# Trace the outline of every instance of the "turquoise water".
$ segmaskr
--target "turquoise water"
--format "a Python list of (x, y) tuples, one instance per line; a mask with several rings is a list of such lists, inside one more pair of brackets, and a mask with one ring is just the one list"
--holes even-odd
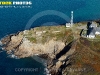
[[(9, 34), (18, 32), (19, 31), (23, 31), (25, 28), (30, 19), (37, 14), (43, 12), (44, 11), (45, 12), (44, 14), (42, 13), (42, 16), (41, 13), (39, 18), (35, 17), (36, 19), (33, 23), (32, 21), (31, 27), (33, 27), (45, 25), (49, 25), (64, 24), (70, 20), (66, 20), (68, 16), (70, 19), (70, 11), (74, 10), (74, 22), (77, 22), (91, 20), (95, 20), (100, 19), (100, 0), (32, 0), (32, 8), (27, 8), (23, 9), (18, 8), (18, 9), (13, 8), (5, 9), (0, 9), (0, 38), (4, 37), (4, 36)], [(20, 72), (15, 72), (15, 68), (38, 68), (43, 67), (43, 65), (37, 62), (31, 58), (26, 58), (17, 60), (15, 59), (7, 58), (7, 56), (4, 51), (3, 53), (0, 53), (0, 75), (31, 75), (42, 75), (43, 71), (42, 70), (40, 74), (40, 71), (28, 74), (30, 73), (28, 72), (24, 72), (18, 73)], [(50, 12), (46, 12), (46, 10), (51, 10), (63, 13), (64, 14), (67, 16), (65, 20), (64, 18), (66, 16), (56, 13), (57, 14)], [(51, 13), (53, 14), (50, 14)]]

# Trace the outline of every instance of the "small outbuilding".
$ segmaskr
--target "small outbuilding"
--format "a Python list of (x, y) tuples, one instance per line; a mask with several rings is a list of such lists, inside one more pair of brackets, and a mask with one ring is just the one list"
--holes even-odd
[(93, 22), (92, 21), (89, 27), (90, 28), (97, 27), (97, 23)]
[(100, 27), (97, 27), (96, 30), (95, 34), (98, 35), (100, 35)]
[(91, 28), (88, 32), (87, 37), (90, 38), (95, 38), (95, 32), (96, 32), (95, 28)]
[(66, 27), (71, 27), (71, 23), (66, 23)]

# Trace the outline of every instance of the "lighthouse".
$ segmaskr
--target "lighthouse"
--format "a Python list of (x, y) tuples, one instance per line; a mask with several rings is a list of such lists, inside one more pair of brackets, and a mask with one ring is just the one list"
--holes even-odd
[(66, 27), (72, 27), (73, 25), (73, 11), (71, 11), (71, 16), (70, 23), (66, 23)]
[(70, 21), (71, 24), (71, 28), (73, 25), (73, 11), (71, 11), (71, 23)]

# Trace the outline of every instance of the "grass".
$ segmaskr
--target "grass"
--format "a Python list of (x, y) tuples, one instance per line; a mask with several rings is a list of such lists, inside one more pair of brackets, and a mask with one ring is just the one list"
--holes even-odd
[[(48, 31), (42, 35), (42, 41), (40, 41), (44, 44), (46, 42), (47, 42), (56, 37), (57, 39), (57, 35), (51, 32), (48, 32)], [(60, 35), (60, 37), (61, 37), (61, 36)]]
[(87, 30), (83, 30), (82, 35), (86, 35), (87, 34)]
[(96, 40), (92, 39), (94, 40), (91, 39), (81, 38), (80, 42), (84, 44), (85, 46), (90, 48), (92, 50), (96, 50), (94, 51), (100, 50), (100, 39), (98, 42), (96, 38)]
[[(71, 42), (74, 38), (72, 32), (72, 30), (70, 28), (68, 29), (67, 30), (65, 26), (44, 26), (40, 27), (37, 27), (28, 31), (27, 30), (25, 35), (24, 33), (24, 37), (28, 38), (28, 40), (31, 40), (29, 41), (34, 43), (37, 42), (43, 43), (43, 44), (49, 41), (50, 41), (50, 40), (55, 38), (55, 41), (59, 41), (66, 42), (67, 40), (67, 43)], [(41, 31), (45, 31), (47, 32), (43, 33), (39, 36), (35, 33)], [(59, 32), (56, 32), (57, 31)], [(41, 37), (41, 38), (40, 39), (40, 37)]]
[(42, 27), (37, 27), (33, 29), (36, 31), (59, 31), (60, 30), (61, 31), (65, 29), (65, 26), (40, 26)]
[(100, 75), (100, 73), (96, 72), (91, 71), (93, 72), (88, 72), (84, 75)]
[(36, 38), (32, 37), (27, 37), (28, 40), (34, 43), (38, 42), (37, 41)]
[[(78, 41), (76, 48), (76, 52), (74, 53), (72, 58), (74, 62), (74, 67), (82, 68), (86, 68), (87, 69), (81, 74), (88, 75), (99, 75), (100, 73), (100, 63), (99, 65), (100, 61), (100, 57), (89, 50), (94, 50), (89, 48), (92, 46), (94, 49), (98, 48), (99, 45), (100, 47), (100, 42), (93, 42), (95, 41), (92, 42), (87, 40), (87, 39), (82, 38), (81, 38), (79, 43)], [(86, 70), (90, 69), (89, 71)], [(87, 42), (87, 46), (86, 44)], [(93, 68), (93, 72), (92, 70)]]
[(75, 27), (84, 26), (85, 25), (86, 27), (87, 23), (88, 22), (82, 22), (80, 23), (75, 23), (74, 25)]
[(100, 35), (96, 35), (96, 39), (100, 39)]
[(100, 42), (93, 42), (92, 40), (90, 48), (95, 51), (100, 51)]
[(68, 43), (72, 42), (74, 39), (75, 38), (71, 35), (70, 34), (67, 38), (66, 42), (67, 40), (67, 44)]
[[(68, 37), (70, 33), (71, 35), (72, 31), (70, 29), (66, 29), (65, 26), (50, 26), (48, 27), (44, 27), (40, 28), (40, 30), (43, 29), (41, 30), (45, 29), (43, 30), (47, 32), (45, 33), (44, 33), (40, 36), (42, 36), (42, 41), (41, 41), (43, 44), (48, 41), (54, 38), (55, 38), (55, 41), (60, 41), (58, 40), (65, 42), (67, 40), (71, 41), (69, 40), (72, 39), (72, 36)], [(55, 31), (61, 31), (59, 32), (53, 32)], [(39, 27), (37, 30), (39, 31)], [(71, 39), (67, 39), (67, 37), (69, 38)]]
[[(71, 28), (66, 29), (66, 27), (63, 25), (62, 26), (59, 25), (59, 26), (41, 26), (41, 27), (36, 27), (37, 28), (31, 29), (31, 30), (27, 31), (27, 34), (23, 35), (29, 38), (28, 39), (33, 42), (33, 41), (37, 41), (35, 40), (36, 39), (35, 37), (37, 36), (35, 33), (40, 31), (46, 31), (46, 33), (42, 33), (42, 35), (41, 36), (42, 38), (39, 38), (37, 37), (39, 39), (43, 40), (41, 41), (43, 43), (47, 42), (48, 41), (54, 38), (57, 38), (55, 39), (57, 42), (59, 40), (63, 41), (63, 42), (66, 42), (68, 43), (71, 42), (75, 38), (73, 37), (74, 36), (73, 34), (75, 34), (75, 36), (77, 36), (78, 37), (79, 36), (80, 30), (74, 30), (75, 32), (74, 33), (72, 32)], [(73, 28), (77, 27), (80, 24), (76, 23)], [(56, 32), (56, 31), (59, 31), (59, 32)], [(32, 37), (34, 37), (32, 38)], [(31, 37), (31, 38), (30, 37)], [(33, 39), (34, 38), (34, 39)], [(38, 41), (38, 40), (37, 40)]]

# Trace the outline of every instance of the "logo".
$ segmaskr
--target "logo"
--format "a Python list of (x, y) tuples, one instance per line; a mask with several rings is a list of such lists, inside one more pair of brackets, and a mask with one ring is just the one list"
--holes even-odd
[(32, 8), (32, 1), (0, 1), (0, 8)]

